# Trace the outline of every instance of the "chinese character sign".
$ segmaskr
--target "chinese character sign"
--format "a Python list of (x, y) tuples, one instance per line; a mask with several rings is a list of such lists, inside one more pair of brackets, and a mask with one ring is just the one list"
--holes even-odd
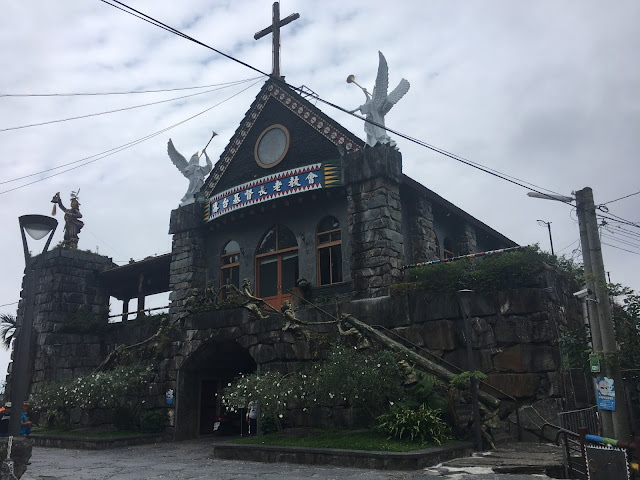
[(205, 215), (205, 221), (210, 221), (232, 211), (281, 197), (318, 189), (340, 184), (340, 167), (339, 162), (330, 162), (320, 163), (281, 172), (246, 183), (217, 194), (210, 198)]
[(596, 378), (597, 396), (598, 408), (602, 410), (615, 410), (615, 395), (614, 380), (606, 377)]

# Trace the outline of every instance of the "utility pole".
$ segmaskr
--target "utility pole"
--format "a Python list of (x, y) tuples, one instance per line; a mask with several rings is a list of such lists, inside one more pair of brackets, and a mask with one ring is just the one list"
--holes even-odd
[[(608, 294), (607, 285), (592, 189), (587, 187), (576, 192), (576, 205), (579, 223), (585, 273), (588, 288), (595, 292), (596, 304), (588, 301), (594, 350), (596, 353), (613, 354), (619, 350), (615, 338), (611, 307)], [(604, 436), (610, 437), (625, 441), (630, 440), (630, 432), (624, 399), (624, 387), (619, 365), (609, 359), (605, 358), (605, 373), (607, 377), (613, 379), (619, 401), (613, 411), (605, 410), (599, 410), (601, 416)]]

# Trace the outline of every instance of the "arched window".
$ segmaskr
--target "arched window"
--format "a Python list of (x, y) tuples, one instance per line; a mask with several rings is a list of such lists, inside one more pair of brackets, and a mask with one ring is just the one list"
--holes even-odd
[(298, 245), (294, 234), (287, 228), (277, 224), (264, 235), (256, 251), (256, 289), (257, 295), (277, 308), (286, 300), (291, 298), (290, 289), (294, 287), (299, 276), (298, 263)]
[(446, 237), (443, 242), (443, 251), (444, 255), (443, 259), (447, 259), (452, 258), (455, 256), (453, 248), (453, 244), (451, 241), (449, 237)]
[[(239, 261), (241, 250), (239, 245), (236, 241), (232, 240), (225, 245), (220, 258), (220, 266), (221, 270), (220, 277), (220, 285), (221, 287), (229, 283), (239, 288), (240, 284), (239, 279)], [(221, 288), (224, 297), (226, 292)]]
[(317, 258), (317, 277), (318, 285), (326, 285), (341, 282), (343, 281), (342, 263), (341, 234), (340, 226), (337, 219), (329, 216), (320, 221), (317, 228), (316, 238)]

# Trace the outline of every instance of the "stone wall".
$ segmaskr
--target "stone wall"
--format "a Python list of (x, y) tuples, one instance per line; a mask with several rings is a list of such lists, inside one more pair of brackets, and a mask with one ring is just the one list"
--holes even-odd
[[(40, 382), (73, 378), (87, 374), (98, 364), (104, 353), (101, 339), (96, 335), (85, 334), (77, 335), (68, 335), (61, 332), (66, 321), (72, 320), (76, 324), (99, 319), (106, 325), (109, 306), (109, 294), (99, 277), (100, 272), (115, 266), (110, 258), (84, 251), (56, 248), (46, 253), (35, 257), (34, 262), (43, 262), (41, 274), (37, 280), (34, 307), (32, 351), (32, 381), (34, 385)], [(24, 307), (22, 299), (19, 304), (18, 317), (20, 322)], [(7, 383), (9, 386), (12, 366), (10, 363)], [(23, 290), (20, 297), (25, 298)]]
[(344, 182), (347, 186), (347, 207), (349, 218), (349, 235), (350, 259), (354, 298), (376, 297), (388, 294), (390, 286), (402, 277), (402, 266), (404, 255), (404, 241), (402, 233), (402, 213), (399, 189), (402, 172), (402, 160), (400, 152), (392, 147), (379, 145), (374, 148), (366, 148), (344, 158)]
[(170, 272), (169, 288), (171, 293), (169, 297), (170, 303), (169, 313), (174, 320), (184, 309), (186, 301), (193, 287), (203, 289), (206, 285), (206, 254), (204, 230), (200, 228), (203, 216), (203, 208), (201, 203), (193, 203), (172, 211), (171, 216), (169, 233), (173, 234), (172, 253)]

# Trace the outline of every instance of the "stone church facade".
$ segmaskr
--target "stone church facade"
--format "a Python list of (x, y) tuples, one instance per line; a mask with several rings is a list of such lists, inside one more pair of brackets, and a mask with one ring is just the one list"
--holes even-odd
[[(368, 146), (297, 93), (271, 79), (263, 86), (194, 202), (171, 211), (169, 234), (173, 234), (172, 254), (118, 267), (105, 257), (80, 251), (57, 249), (35, 259), (44, 264), (36, 295), (31, 392), (44, 382), (69, 379), (91, 373), (117, 345), (131, 345), (152, 336), (158, 327), (149, 318), (106, 324), (100, 333), (62, 328), (71, 315), (80, 320), (87, 315), (106, 316), (111, 296), (126, 302), (137, 297), (140, 311), (146, 294), (170, 291), (169, 317), (178, 326), (171, 342), (154, 362), (154, 378), (139, 395), (146, 409), (167, 409), (167, 429), (177, 440), (211, 432), (214, 417), (221, 414), (217, 393), (238, 374), (273, 369), (289, 372), (319, 358), (312, 344), (282, 330), (283, 318), (274, 314), (257, 320), (244, 308), (199, 312), (190, 308), (190, 299), (232, 283), (240, 288), (243, 279), (250, 280), (254, 293), (278, 308), (286, 299), (301, 304), (296, 294), (303, 285), (307, 302), (332, 300), (332, 307), (373, 325), (380, 325), (466, 369), (460, 316), (455, 298), (418, 293), (390, 296), (390, 286), (403, 280), (403, 266), (513, 246), (517, 244), (403, 174), (401, 152), (387, 145)], [(559, 372), (561, 362), (556, 343), (559, 332), (580, 321), (579, 311), (565, 284), (551, 274), (534, 278), (529, 289), (483, 295), (476, 301), (474, 345), (477, 366), (490, 375), (490, 381), (520, 400), (565, 396)], [(300, 304), (296, 315), (309, 321), (326, 320), (314, 309)], [(316, 333), (336, 338), (335, 325), (316, 325)], [(99, 413), (84, 412), (77, 421), (99, 423)], [(175, 404), (165, 403), (165, 391), (175, 390)]]

